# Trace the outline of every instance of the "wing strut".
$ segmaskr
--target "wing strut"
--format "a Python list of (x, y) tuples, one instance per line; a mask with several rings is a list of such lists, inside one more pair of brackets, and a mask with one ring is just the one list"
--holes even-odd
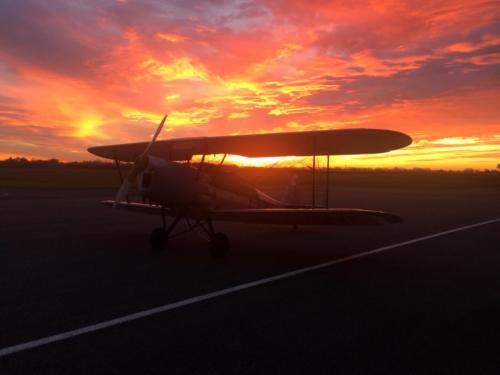
[(122, 183), (123, 185), (123, 176), (122, 174), (119, 160), (115, 158), (115, 164), (117, 168), (118, 173), (121, 185)]
[(315, 188), (316, 162), (316, 155), (313, 155), (313, 159), (312, 176), (312, 207), (314, 210), (315, 206)]
[(199, 167), (198, 167), (196, 176), (196, 180), (199, 180), (200, 174), (202, 169), (205, 162), (205, 158), (206, 154), (204, 153), (202, 156), (201, 162), (199, 163)]
[(312, 177), (312, 209), (316, 208), (315, 207), (315, 187), (316, 167), (316, 136), (314, 136), (313, 139), (313, 158)]
[(224, 162), (226, 158), (227, 154), (226, 152), (223, 156), (223, 157), (219, 165), (219, 166), (223, 166), (222, 165)]
[[(116, 153), (114, 153), (114, 159), (118, 174), (120, 180), (120, 184), (122, 185), (124, 181), (123, 174), (122, 174), (120, 162), (116, 156)], [(127, 196), (126, 195), (125, 199), (129, 204), (129, 198), (128, 193)]]
[(222, 168), (224, 162), (226, 158), (227, 154), (224, 154), (221, 161), (220, 162), (217, 167), (216, 172), (214, 175), (212, 183), (213, 182), (214, 184), (216, 180), (219, 175)]
[(327, 159), (326, 176), (326, 197), (325, 206), (328, 210), (329, 206), (329, 178), (330, 160), (330, 155), (327, 155)]

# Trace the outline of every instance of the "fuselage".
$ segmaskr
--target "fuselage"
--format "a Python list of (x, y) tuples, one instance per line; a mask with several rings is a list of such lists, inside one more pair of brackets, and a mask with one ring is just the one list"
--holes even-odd
[(201, 164), (196, 168), (190, 164), (173, 162), (154, 157), (149, 157), (148, 167), (137, 177), (138, 190), (142, 197), (156, 203), (177, 211), (188, 212), (195, 214), (216, 209), (283, 207), (283, 203), (273, 198), (254, 187), (240, 177), (221, 168), (210, 164)]

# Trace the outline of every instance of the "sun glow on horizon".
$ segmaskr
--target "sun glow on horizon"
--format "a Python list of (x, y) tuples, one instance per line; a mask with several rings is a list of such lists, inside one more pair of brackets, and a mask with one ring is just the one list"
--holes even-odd
[(102, 119), (98, 117), (86, 117), (77, 121), (75, 126), (76, 130), (74, 133), (75, 136), (81, 138), (91, 137), (95, 137), (100, 135), (99, 127), (102, 123)]

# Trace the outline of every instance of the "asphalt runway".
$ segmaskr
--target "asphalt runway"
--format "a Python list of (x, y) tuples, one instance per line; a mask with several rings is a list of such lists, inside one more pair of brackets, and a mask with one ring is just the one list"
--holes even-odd
[[(289, 227), (220, 223), (216, 228), (228, 234), (232, 248), (227, 259), (213, 260), (203, 239), (193, 235), (178, 237), (169, 242), (170, 251), (151, 253), (147, 240), (150, 230), (160, 224), (160, 218), (118, 211), (99, 205), (100, 199), (113, 197), (113, 191), (32, 191), (1, 190), (0, 199), (0, 350), (159, 307), (335, 260), (340, 262), (227, 293), (106, 328), (0, 357), (0, 374), (167, 373), (171, 374), (300, 373), (417, 373), (500, 373), (500, 221), (471, 226), (500, 218), (500, 192), (491, 190), (433, 190), (331, 189), (332, 204), (336, 206), (386, 210), (406, 218), (403, 224), (375, 227), (300, 227), (296, 233)], [(416, 239), (420, 240), (360, 257), (345, 258)], [(466, 226), (472, 227), (430, 238), (423, 237)]]

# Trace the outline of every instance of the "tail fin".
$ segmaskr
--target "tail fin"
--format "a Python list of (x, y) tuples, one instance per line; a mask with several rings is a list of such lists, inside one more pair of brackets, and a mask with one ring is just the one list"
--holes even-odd
[(298, 180), (298, 176), (297, 174), (293, 174), (288, 185), (283, 198), (283, 203), (288, 206), (292, 206), (299, 205), (299, 201)]

